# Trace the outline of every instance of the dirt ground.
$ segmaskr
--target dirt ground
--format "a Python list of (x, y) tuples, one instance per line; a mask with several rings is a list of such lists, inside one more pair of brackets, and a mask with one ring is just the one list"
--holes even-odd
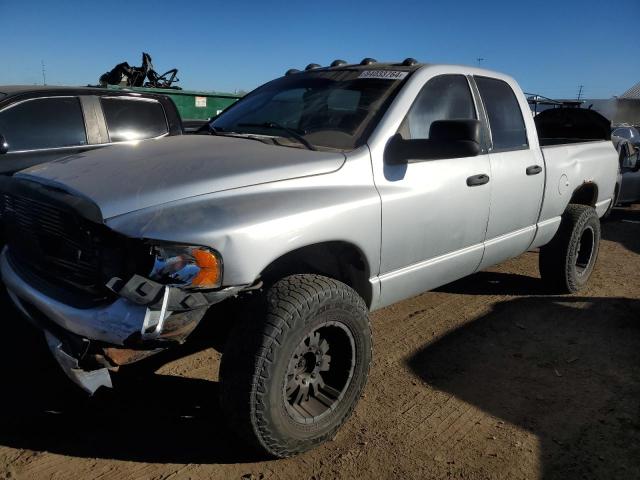
[(261, 461), (247, 453), (226, 426), (217, 409), (217, 368), (220, 355), (204, 329), (191, 345), (117, 374), (117, 388), (87, 399), (69, 383), (51, 359), (39, 335), (22, 321), (4, 298), (0, 354), (0, 479), (237, 479), (426, 478), (505, 479), (640, 478), (640, 209), (616, 209), (612, 221), (604, 223), (599, 261), (587, 289), (575, 296), (549, 296), (537, 273), (537, 253), (528, 253), (501, 266), (373, 313), (375, 360), (366, 391), (354, 415), (333, 441), (312, 452), (287, 460)]

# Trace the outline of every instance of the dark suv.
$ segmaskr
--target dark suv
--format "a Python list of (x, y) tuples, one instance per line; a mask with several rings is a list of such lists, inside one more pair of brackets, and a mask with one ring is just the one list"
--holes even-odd
[(24, 86), (0, 86), (0, 174), (10, 174), (36, 164), (43, 163), (61, 157), (122, 142), (183, 134), (179, 113), (171, 99), (163, 95), (111, 90), (100, 88), (78, 87)]

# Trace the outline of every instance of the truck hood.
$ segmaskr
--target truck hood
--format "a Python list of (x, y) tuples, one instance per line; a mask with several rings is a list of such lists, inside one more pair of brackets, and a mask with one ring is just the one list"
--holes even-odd
[(264, 183), (332, 172), (340, 168), (346, 159), (342, 153), (317, 151), (273, 145), (250, 139), (218, 136), (185, 135), (110, 147), (71, 156), (23, 170), (15, 176), (65, 190), (69, 193), (86, 197), (96, 203), (105, 219), (145, 208), (195, 196)]

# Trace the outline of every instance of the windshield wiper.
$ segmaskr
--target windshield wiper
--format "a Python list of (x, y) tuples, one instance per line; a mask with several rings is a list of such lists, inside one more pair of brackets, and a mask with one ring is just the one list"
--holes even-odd
[(304, 136), (294, 129), (280, 124), (275, 122), (265, 122), (261, 123), (241, 123), (237, 126), (244, 127), (258, 127), (270, 129), (275, 129), (280, 130), (287, 133), (291, 137), (298, 141), (310, 150), (316, 150), (318, 149), (305, 139)]
[(219, 128), (206, 124), (201, 127), (194, 133), (199, 134), (206, 134), (210, 135), (219, 136), (248, 139), (262, 142), (263, 143), (271, 144), (272, 142), (261, 137), (250, 134), (231, 131), (223, 130)]
[(194, 132), (198, 134), (203, 134), (218, 135), (222, 132), (208, 123), (206, 123), (203, 125)]

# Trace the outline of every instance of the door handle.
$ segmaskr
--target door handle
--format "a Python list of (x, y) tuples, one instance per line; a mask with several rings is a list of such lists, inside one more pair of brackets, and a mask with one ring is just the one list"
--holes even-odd
[(529, 175), (535, 175), (540, 173), (541, 171), (542, 173), (542, 167), (538, 165), (534, 165), (526, 168), (526, 174)]
[(480, 174), (472, 176), (471, 176), (467, 178), (466, 182), (469, 187), (483, 185), (489, 182), (490, 178), (488, 175), (484, 174)]

